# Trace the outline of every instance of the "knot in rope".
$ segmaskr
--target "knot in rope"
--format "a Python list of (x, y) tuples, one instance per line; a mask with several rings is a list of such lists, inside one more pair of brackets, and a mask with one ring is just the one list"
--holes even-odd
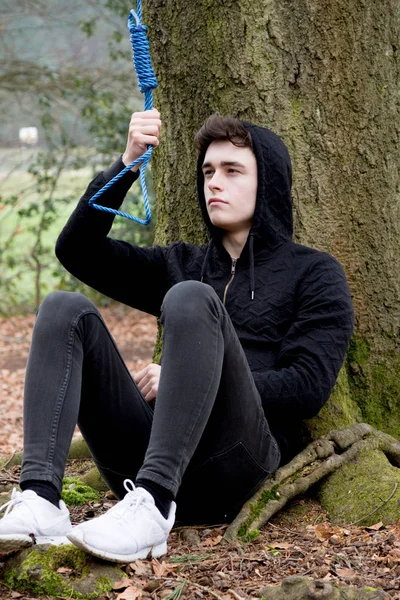
[[(128, 19), (128, 27), (130, 31), (130, 39), (133, 50), (133, 60), (138, 79), (140, 92), (143, 93), (156, 88), (158, 85), (151, 61), (149, 43), (146, 35), (147, 27), (142, 25), (134, 10), (131, 10)], [(135, 18), (136, 23), (132, 22)]]

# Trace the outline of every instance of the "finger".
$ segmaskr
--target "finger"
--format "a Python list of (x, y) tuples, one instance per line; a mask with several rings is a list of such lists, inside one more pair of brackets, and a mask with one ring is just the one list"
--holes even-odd
[(150, 402), (156, 399), (156, 394), (153, 389), (145, 396), (145, 398), (146, 402)]
[(153, 109), (145, 111), (142, 111), (143, 118), (153, 118), (160, 119), (161, 116), (159, 111), (155, 108), (153, 108)]
[(134, 381), (138, 384), (147, 374), (151, 365), (152, 364), (149, 364), (137, 373), (136, 374), (134, 377)]
[(134, 111), (131, 116), (136, 115), (153, 115), (157, 114), (159, 117), (160, 113), (157, 108), (153, 107), (153, 108), (149, 110), (139, 111)]
[(155, 123), (150, 123), (141, 122), (137, 123), (133, 123), (129, 128), (128, 136), (133, 140), (136, 141), (137, 137), (141, 135), (150, 135), (158, 137), (160, 134), (160, 126)]
[(141, 117), (137, 115), (135, 115), (131, 120), (129, 126), (131, 128), (135, 126), (156, 126), (160, 129), (162, 122), (160, 119), (154, 118), (149, 119), (149, 118), (146, 119)]
[(149, 382), (147, 382), (140, 390), (143, 396), (146, 398), (146, 396), (150, 393), (153, 388), (153, 382), (151, 381)]
[(149, 125), (142, 125), (140, 128), (140, 133), (144, 135), (148, 135), (157, 136), (159, 135), (159, 127), (156, 125), (153, 124)]
[(144, 135), (140, 134), (136, 136), (135, 136), (134, 140), (133, 140), (137, 146), (149, 146), (147, 145), (158, 146), (159, 144), (159, 140), (156, 136)]

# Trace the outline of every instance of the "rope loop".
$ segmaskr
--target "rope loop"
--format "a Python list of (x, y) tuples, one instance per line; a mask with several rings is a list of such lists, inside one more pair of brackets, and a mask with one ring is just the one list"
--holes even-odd
[[(148, 146), (147, 150), (144, 154), (127, 166), (111, 180), (100, 189), (89, 201), (89, 205), (98, 210), (121, 216), (139, 223), (143, 225), (148, 225), (151, 220), (151, 214), (145, 177), (145, 171), (152, 154), (153, 146)], [(134, 67), (137, 75), (140, 91), (145, 94), (144, 110), (151, 110), (153, 107), (152, 90), (156, 88), (158, 85), (151, 61), (149, 44), (146, 35), (147, 27), (142, 24), (142, 11), (141, 0), (137, 0), (137, 13), (132, 9), (129, 14), (128, 19), (128, 26), (130, 33), (130, 39), (132, 46)], [(143, 196), (146, 218), (141, 219), (128, 213), (97, 204), (95, 201), (125, 175), (128, 171), (139, 163), (142, 163), (140, 169), (140, 180)]]

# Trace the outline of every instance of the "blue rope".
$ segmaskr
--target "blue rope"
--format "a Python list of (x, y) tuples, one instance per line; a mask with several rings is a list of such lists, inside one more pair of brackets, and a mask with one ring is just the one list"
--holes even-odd
[[(145, 171), (152, 154), (153, 146), (149, 145), (147, 150), (143, 155), (127, 166), (94, 195), (89, 201), (89, 205), (98, 210), (121, 216), (139, 223), (143, 225), (148, 225), (151, 220), (151, 214), (145, 177)], [(130, 33), (130, 39), (132, 46), (134, 67), (136, 71), (140, 90), (145, 95), (144, 110), (150, 110), (153, 108), (153, 97), (152, 90), (158, 86), (151, 62), (149, 44), (146, 35), (147, 27), (142, 25), (142, 9), (141, 0), (137, 0), (137, 14), (132, 8), (128, 18), (128, 26)], [(126, 174), (130, 169), (140, 163), (142, 163), (140, 170), (140, 180), (146, 217), (145, 219), (141, 219), (128, 213), (100, 205), (96, 204), (95, 201)]]

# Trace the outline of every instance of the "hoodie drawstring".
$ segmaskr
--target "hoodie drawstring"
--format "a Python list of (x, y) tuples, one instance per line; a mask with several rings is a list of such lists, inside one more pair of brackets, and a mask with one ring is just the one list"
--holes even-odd
[(255, 294), (255, 285), (254, 262), (254, 246), (253, 248), (254, 240), (254, 234), (250, 232), (249, 237), (249, 256), (250, 278), (250, 286), (251, 300), (254, 300)]

